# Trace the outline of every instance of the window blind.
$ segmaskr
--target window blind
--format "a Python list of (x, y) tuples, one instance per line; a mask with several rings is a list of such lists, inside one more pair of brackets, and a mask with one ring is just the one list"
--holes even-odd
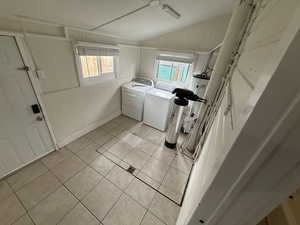
[(157, 55), (157, 60), (174, 61), (174, 62), (187, 63), (192, 64), (194, 61), (194, 54), (181, 53), (165, 52), (160, 52), (158, 56)]
[(90, 47), (82, 46), (78, 46), (77, 49), (77, 54), (80, 56), (118, 56), (120, 52), (119, 49), (115, 48), (96, 47)]

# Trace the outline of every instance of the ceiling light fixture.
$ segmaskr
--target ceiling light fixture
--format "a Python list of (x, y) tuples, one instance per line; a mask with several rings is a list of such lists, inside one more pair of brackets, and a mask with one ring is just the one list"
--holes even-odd
[(163, 4), (162, 6), (162, 10), (163, 10), (169, 14), (170, 15), (177, 19), (179, 19), (181, 16), (179, 13), (167, 4)]

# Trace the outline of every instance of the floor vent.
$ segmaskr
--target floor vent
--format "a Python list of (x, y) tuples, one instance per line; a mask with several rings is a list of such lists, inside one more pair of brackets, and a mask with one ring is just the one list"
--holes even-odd
[(133, 174), (136, 169), (136, 168), (132, 166), (128, 166), (130, 167), (127, 169), (127, 173), (128, 172), (132, 174)]

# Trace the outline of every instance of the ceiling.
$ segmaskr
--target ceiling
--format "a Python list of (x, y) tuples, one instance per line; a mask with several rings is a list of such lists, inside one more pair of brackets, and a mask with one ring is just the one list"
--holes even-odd
[[(68, 26), (72, 26), (87, 29), (91, 29), (96, 26), (104, 23), (140, 7), (149, 2), (146, 0), (0, 0), (0, 13), (2, 17), (9, 17), (19, 15), (39, 20), (52, 22)], [(96, 31), (110, 35), (118, 36), (122, 38), (136, 41), (143, 40), (199, 22), (203, 21), (216, 16), (230, 13), (232, 9), (234, 0), (162, 0), (162, 3), (167, 3), (173, 8), (181, 14), (181, 18), (177, 20), (164, 12), (156, 6), (146, 8), (134, 14), (108, 25), (96, 30)]]

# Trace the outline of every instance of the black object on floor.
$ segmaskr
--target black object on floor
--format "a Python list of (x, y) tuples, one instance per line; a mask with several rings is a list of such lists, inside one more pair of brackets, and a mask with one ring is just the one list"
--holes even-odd
[(130, 165), (128, 169), (127, 168), (127, 172), (128, 172), (132, 174), (133, 174), (133, 173), (136, 169), (136, 168)]

